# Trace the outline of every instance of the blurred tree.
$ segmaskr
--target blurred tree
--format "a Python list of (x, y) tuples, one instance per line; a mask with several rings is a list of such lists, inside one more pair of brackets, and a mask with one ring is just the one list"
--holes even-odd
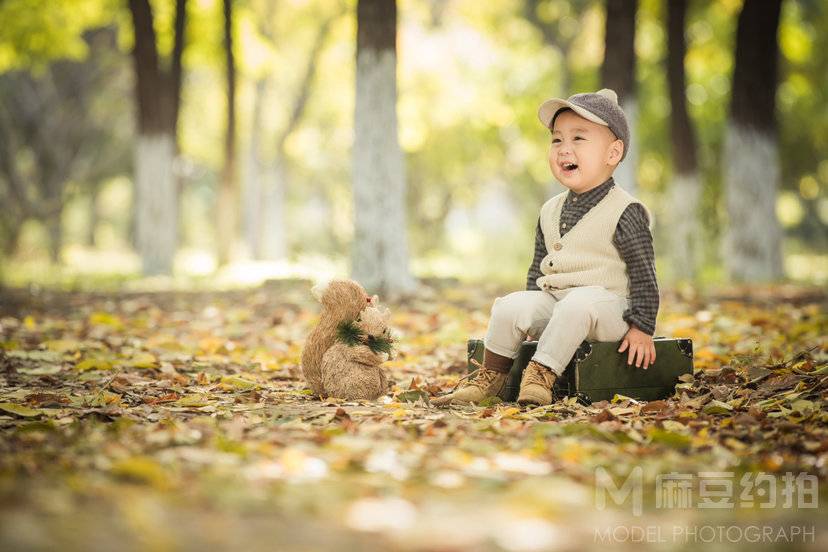
[(780, 85), (777, 93), (781, 174), (780, 184), (785, 190), (784, 203), (790, 207), (801, 205), (800, 217), (784, 220), (785, 235), (794, 239), (785, 244), (785, 253), (802, 253), (811, 251), (823, 254), (828, 253), (828, 107), (828, 87), (826, 83), (828, 68), (828, 4), (821, 0), (795, 0), (783, 2), (779, 33), (780, 47)]
[[(244, 234), (248, 247), (255, 259), (279, 260), (287, 255), (287, 234), (285, 226), (285, 193), (290, 178), (286, 147), (287, 138), (301, 125), (312, 90), (313, 84), (318, 68), (318, 62), (328, 38), (333, 22), (344, 13), (344, 4), (331, 15), (324, 17), (312, 45), (291, 101), (281, 103), (287, 107), (288, 116), (287, 121), (277, 133), (273, 142), (274, 157), (267, 161), (263, 158), (262, 151), (264, 115), (263, 110), (273, 72), (268, 70), (257, 76), (254, 85), (254, 95), (250, 129), (250, 139), (244, 190)], [(275, 33), (273, 26), (275, 3), (267, 0), (256, 22), (256, 28), (263, 39), (273, 49), (277, 48)]]
[(674, 171), (669, 204), (670, 212), (670, 228), (672, 243), (670, 250), (674, 270), (679, 279), (692, 281), (696, 279), (702, 243), (699, 220), (699, 208), (702, 185), (698, 168), (695, 133), (687, 111), (685, 72), (686, 43), (685, 38), (685, 22), (688, 0), (673, 0), (667, 3), (667, 30), (668, 48), (666, 60), (671, 111), (670, 126)]
[(724, 260), (730, 277), (737, 281), (770, 281), (782, 277), (781, 233), (776, 214), (776, 203), (780, 176), (779, 149), (776, 116), (777, 69), (779, 53), (777, 37), (782, 0), (746, 0), (739, 16), (736, 42), (735, 65), (724, 155), (725, 193), (728, 222), (724, 243)]
[(567, 97), (577, 92), (572, 89), (572, 80), (568, 65), (573, 46), (580, 30), (581, 19), (594, 0), (572, 0), (568, 2), (560, 2), (553, 0), (525, 0), (523, 5), (525, 18), (540, 31), (545, 43), (559, 52), (562, 61), (561, 70), (558, 75), (559, 80), (560, 96)]
[(613, 175), (617, 183), (633, 195), (637, 195), (638, 185), (637, 169), (638, 165), (638, 102), (636, 80), (636, 54), (635, 49), (637, 0), (606, 0), (605, 41), (605, 53), (601, 71), (602, 87), (613, 89), (617, 93), (619, 102), (627, 117), (631, 138), (625, 159), (618, 167)]
[(69, 182), (78, 183), (77, 192), (90, 193), (103, 181), (128, 170), (128, 143), (131, 131), (127, 114), (115, 96), (103, 95), (98, 91), (109, 88), (117, 89), (118, 83), (123, 83), (123, 63), (117, 49), (114, 26), (85, 32), (83, 38), (90, 54), (83, 61), (63, 60), (51, 61), (36, 74), (23, 70), (10, 71), (0, 75), (0, 195), (6, 208), (0, 228), (5, 238), (3, 248), (8, 255), (14, 250), (22, 222), (28, 219), (39, 220), (48, 230), (50, 259), (58, 263), (63, 242), (62, 215)]
[[(282, 181), (274, 179), (270, 184), (278, 193), (265, 195), (264, 191), (267, 185), (265, 163), (263, 156), (264, 108), (271, 76), (271, 71), (265, 71), (255, 77), (250, 125), (250, 136), (242, 185), (243, 233), (245, 244), (253, 258), (259, 260), (272, 256), (277, 260), (285, 255), (284, 208)], [(274, 45), (275, 41), (274, 21), (276, 1), (265, 1), (261, 12), (257, 12), (255, 28), (268, 45)], [(272, 234), (273, 251), (265, 252), (263, 246), (264, 233), (263, 226), (273, 216), (276, 220), (273, 229), (268, 232), (268, 236)]]
[(176, 0), (174, 45), (168, 69), (162, 68), (157, 46), (153, 12), (149, 0), (128, 0), (134, 31), (133, 59), (134, 63), (138, 125), (138, 136), (135, 143), (134, 209), (136, 242), (142, 261), (144, 274), (168, 274), (172, 272), (174, 256), (177, 248), (178, 204), (178, 187), (174, 169), (177, 147), (177, 132), (182, 70), (181, 58), (183, 53), (186, 22), (186, 0)]
[(224, 164), (217, 201), (217, 228), (218, 262), (219, 266), (226, 264), (230, 259), (231, 249), (237, 235), (239, 199), (236, 160), (236, 138), (237, 134), (236, 115), (236, 70), (234, 52), (233, 0), (223, 0), (224, 41), (226, 80), (226, 99), (227, 103), (224, 151)]
[(414, 288), (415, 282), (410, 272), (405, 208), (406, 192), (404, 160), (398, 141), (397, 124), (396, 40), (397, 28), (397, 13), (396, 0), (357, 0), (357, 59), (355, 125), (355, 137), (353, 152), (354, 241), (352, 255), (352, 275), (368, 289), (386, 294), (408, 293)]

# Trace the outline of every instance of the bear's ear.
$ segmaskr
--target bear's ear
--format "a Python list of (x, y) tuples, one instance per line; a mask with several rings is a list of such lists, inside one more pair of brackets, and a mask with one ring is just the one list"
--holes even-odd
[(318, 283), (312, 287), (311, 292), (314, 297), (319, 301), (322, 302), (322, 297), (327, 290), (330, 284), (330, 280), (324, 281)]

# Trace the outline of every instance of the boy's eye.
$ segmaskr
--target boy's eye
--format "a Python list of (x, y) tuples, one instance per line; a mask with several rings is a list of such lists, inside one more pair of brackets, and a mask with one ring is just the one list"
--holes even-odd
[(560, 139), (556, 138), (553, 138), (552, 141), (552, 143), (555, 143), (560, 142)]

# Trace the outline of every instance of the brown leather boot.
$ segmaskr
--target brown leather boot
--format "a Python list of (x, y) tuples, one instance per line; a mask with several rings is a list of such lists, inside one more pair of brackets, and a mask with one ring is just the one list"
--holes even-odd
[(517, 402), (522, 405), (535, 405), (542, 406), (552, 404), (552, 388), (555, 382), (557, 376), (548, 368), (534, 361), (530, 361), (523, 373)]
[(455, 403), (456, 404), (477, 403), (488, 397), (499, 395), (504, 388), (508, 379), (509, 372), (513, 359), (484, 350), (484, 363), (471, 377), (462, 383), (460, 387), (451, 393), (431, 400), (431, 404), (439, 406)]

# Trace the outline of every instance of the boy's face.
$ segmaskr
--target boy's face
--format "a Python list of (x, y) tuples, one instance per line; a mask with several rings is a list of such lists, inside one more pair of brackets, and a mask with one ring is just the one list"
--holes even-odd
[(553, 174), (560, 183), (576, 193), (583, 193), (605, 182), (613, 173), (623, 154), (623, 142), (615, 137), (610, 128), (585, 119), (573, 111), (565, 111), (556, 118), (551, 136), (551, 144), (548, 161)]

